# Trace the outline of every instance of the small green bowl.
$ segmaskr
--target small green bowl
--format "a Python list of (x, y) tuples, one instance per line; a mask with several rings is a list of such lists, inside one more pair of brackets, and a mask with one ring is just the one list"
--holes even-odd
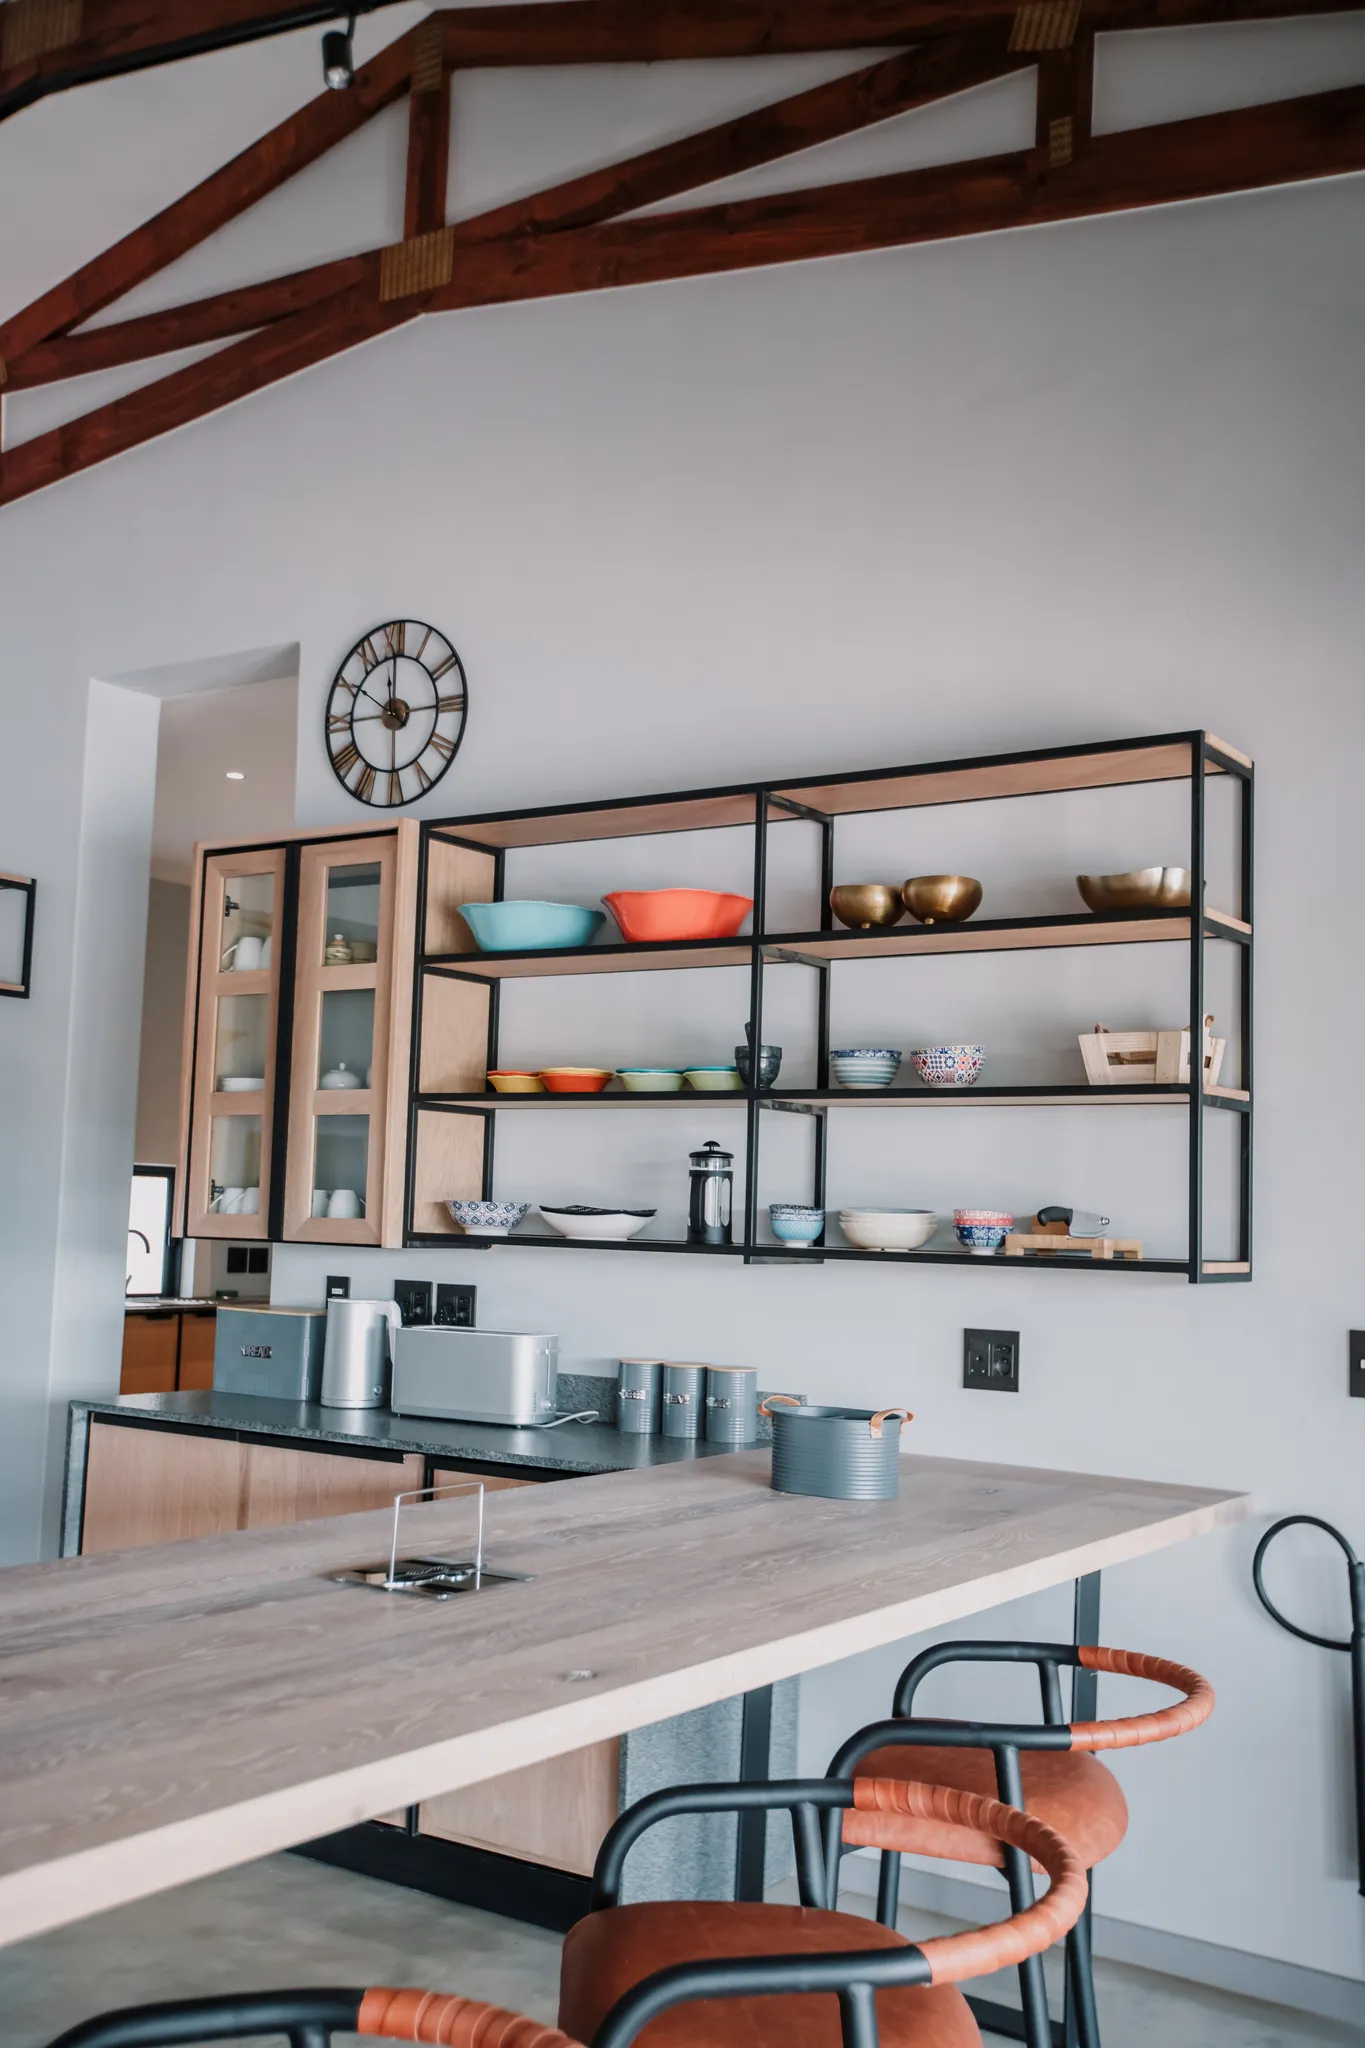
[(670, 1094), (681, 1091), (683, 1084), (683, 1070), (640, 1068), (617, 1069), (624, 1088), (630, 1092)]
[(743, 1082), (736, 1065), (695, 1067), (685, 1071), (685, 1077), (695, 1091), (702, 1092), (737, 1092), (743, 1088)]

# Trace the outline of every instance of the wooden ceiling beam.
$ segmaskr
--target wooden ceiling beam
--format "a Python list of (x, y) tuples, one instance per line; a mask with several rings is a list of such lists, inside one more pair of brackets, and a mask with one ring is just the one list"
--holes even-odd
[(188, 193), (78, 270), (0, 327), (0, 365), (7, 365), (48, 339), (78, 325), (187, 252), (368, 122), (407, 91), (411, 68), (411, 34), (390, 44), (356, 74), (355, 85), (346, 92), (326, 91), (254, 143)]
[(443, 34), (439, 24), (428, 20), (414, 33), (412, 78), (409, 99), (409, 126), (403, 236), (410, 238), (437, 230), (445, 225), (449, 156), (450, 99), (450, 68), (444, 59)]
[[(450, 229), (452, 251), (508, 235), (588, 225), (676, 196), (957, 93), (1036, 61), (1007, 51), (1007, 32), (998, 26), (887, 59), (753, 112), (472, 217)], [(379, 251), (208, 297), (161, 313), (48, 340), (10, 361), (7, 389), (18, 390), (244, 332), (293, 313), (360, 280), (361, 265), (378, 274)]]
[(468, 251), (451, 283), (431, 295), (432, 311), (631, 285), (953, 238), (1216, 196), (1365, 170), (1365, 85), (1097, 137), (1063, 170), (1041, 170), (1034, 150), (963, 163), (493, 243)]
[(284, 318), (369, 279), (377, 286), (379, 254), (373, 252), (326, 263), (257, 285), (233, 289), (152, 314), (55, 337), (32, 348), (8, 364), (5, 392), (24, 390), (240, 335)]
[(371, 285), (323, 301), (62, 426), (24, 441), (0, 454), (0, 506), (200, 418), (258, 390), (412, 320), (425, 308), (421, 298), (383, 304)]
[[(886, 46), (957, 33), (988, 20), (1003, 21), (1028, 12), (1012, 0), (671, 0), (529, 0), (529, 4), (443, 10), (435, 17), (443, 26), (451, 65), (527, 65), (736, 56)], [(0, 7), (0, 120), (46, 94), (117, 74), (345, 17), (346, 0), (5, 0)], [(1275, 18), (1354, 10), (1360, 0), (1085, 0), (1085, 22), (1098, 30)], [(1031, 11), (1035, 22), (1071, 13), (1067, 0), (1038, 0)]]

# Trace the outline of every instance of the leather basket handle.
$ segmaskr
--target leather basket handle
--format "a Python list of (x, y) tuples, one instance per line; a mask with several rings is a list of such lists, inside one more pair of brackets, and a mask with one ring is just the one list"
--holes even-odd
[(766, 1396), (758, 1405), (758, 1413), (772, 1420), (770, 1404), (776, 1402), (798, 1408), (803, 1405), (799, 1398), (783, 1394), (777, 1393)]
[(905, 1422), (914, 1420), (913, 1413), (902, 1408), (889, 1408), (873, 1415), (870, 1421), (870, 1434), (873, 1439), (880, 1440), (883, 1433), (883, 1423), (894, 1417), (898, 1417)]

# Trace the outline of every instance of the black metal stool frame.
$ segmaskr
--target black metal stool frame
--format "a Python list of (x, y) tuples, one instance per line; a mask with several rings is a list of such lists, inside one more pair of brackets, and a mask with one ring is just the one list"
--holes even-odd
[[(1070, 1750), (1070, 1728), (1062, 1698), (1060, 1668), (1070, 1667), (1081, 1677), (1080, 1645), (983, 1640), (947, 1642), (931, 1646), (912, 1660), (901, 1674), (893, 1699), (894, 1719), (868, 1725), (849, 1738), (830, 1761), (829, 1776), (850, 1780), (863, 1759), (877, 1749), (894, 1745), (990, 1749), (995, 1763), (997, 1795), (1003, 1803), (1025, 1811), (1019, 1756), (1021, 1751)], [(1043, 1720), (1041, 1726), (911, 1719), (917, 1686), (934, 1669), (955, 1662), (1000, 1662), (1034, 1664), (1039, 1674)], [(1102, 2048), (1094, 1993), (1090, 1898), (1065, 1944), (1065, 2016), (1059, 2029), (1049, 2015), (1041, 1955), (1029, 1957), (1019, 1967), (1023, 2036), (1028, 2048), (1054, 2048), (1075, 2042), (1077, 2048)], [(1022, 1911), (1035, 1900), (1032, 1866), (1025, 1852), (1004, 1844), (1004, 1870), (1013, 1912)], [(884, 1926), (895, 1927), (899, 1902), (900, 1852), (883, 1850), (880, 1857), (877, 1917)], [(826, 1820), (827, 1890), (836, 1897), (838, 1865), (844, 1852), (837, 1823)]]

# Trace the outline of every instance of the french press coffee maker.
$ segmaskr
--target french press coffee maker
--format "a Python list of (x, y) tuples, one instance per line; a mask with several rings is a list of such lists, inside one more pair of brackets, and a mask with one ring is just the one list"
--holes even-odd
[(732, 1240), (731, 1224), (734, 1155), (710, 1140), (704, 1147), (690, 1154), (690, 1191), (687, 1242), (701, 1244), (729, 1244)]

